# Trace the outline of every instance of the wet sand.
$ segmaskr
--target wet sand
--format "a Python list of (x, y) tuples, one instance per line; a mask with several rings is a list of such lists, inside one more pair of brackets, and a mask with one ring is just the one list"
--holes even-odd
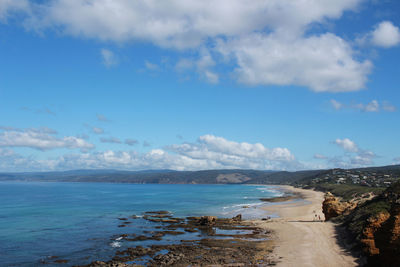
[[(345, 251), (339, 246), (334, 224), (330, 222), (323, 222), (324, 217), (322, 210), (323, 193), (310, 190), (299, 189), (289, 186), (281, 186), (286, 190), (301, 194), (302, 200), (285, 202), (265, 207), (262, 208), (270, 214), (277, 214), (280, 218), (274, 218), (268, 221), (258, 221), (258, 226), (272, 230), (274, 234), (274, 240), (277, 244), (273, 252), (278, 263), (277, 266), (294, 266), (298, 267), (305, 266), (315, 266), (334, 267), (338, 266), (345, 267), (358, 265), (355, 258)], [(323, 221), (315, 221), (315, 214), (319, 215)]]

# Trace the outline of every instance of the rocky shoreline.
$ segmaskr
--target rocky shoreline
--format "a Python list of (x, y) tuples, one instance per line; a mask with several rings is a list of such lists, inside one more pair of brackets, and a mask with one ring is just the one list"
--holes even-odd
[[(271, 255), (274, 245), (270, 232), (263, 228), (258, 227), (251, 221), (243, 220), (240, 214), (232, 218), (219, 218), (212, 216), (191, 217), (181, 218), (173, 217), (169, 211), (149, 211), (140, 216), (133, 215), (129, 217), (117, 218), (120, 223), (117, 227), (130, 227), (137, 219), (142, 218), (154, 226), (155, 231), (145, 231), (141, 234), (123, 234), (117, 238), (118, 242), (137, 242), (135, 246), (127, 246), (122, 250), (117, 250), (111, 259), (104, 261), (96, 260), (86, 265), (76, 265), (76, 267), (123, 266), (206, 266), (271, 266), (276, 264)], [(159, 243), (169, 236), (183, 236), (186, 232), (195, 234), (193, 239), (182, 239), (177, 242)], [(53, 263), (69, 263), (64, 259), (54, 258)], [(152, 245), (143, 245), (141, 241), (153, 240)]]

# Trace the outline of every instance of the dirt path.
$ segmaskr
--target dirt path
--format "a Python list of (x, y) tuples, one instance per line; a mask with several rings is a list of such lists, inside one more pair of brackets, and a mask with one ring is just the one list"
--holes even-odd
[(314, 221), (315, 214), (319, 215), (323, 221), (324, 219), (322, 209), (323, 193), (310, 190), (297, 189), (292, 187), (287, 186), (286, 189), (300, 193), (304, 196), (304, 201), (292, 202), (270, 206), (265, 208), (269, 213), (277, 213), (280, 217), (267, 222), (261, 221), (258, 223), (263, 227), (273, 230), (277, 241), (277, 245), (274, 251), (278, 260), (278, 266), (294, 266), (298, 267), (302, 266), (337, 267), (357, 266), (356, 259), (347, 253), (338, 245), (333, 223), (329, 222), (320, 222)]

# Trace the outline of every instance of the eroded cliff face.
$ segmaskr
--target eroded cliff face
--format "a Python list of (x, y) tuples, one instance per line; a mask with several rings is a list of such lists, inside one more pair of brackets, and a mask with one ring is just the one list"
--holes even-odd
[[(384, 192), (384, 196), (391, 205), (389, 212), (383, 219), (388, 218), (382, 222), (379, 228), (377, 228), (374, 234), (375, 246), (378, 249), (369, 251), (371, 258), (370, 262), (374, 265), (396, 266), (400, 266), (400, 192), (396, 192)], [(377, 254), (372, 254), (375, 252)]]
[(376, 240), (376, 233), (382, 226), (390, 217), (390, 214), (385, 212), (380, 212), (375, 216), (368, 218), (367, 223), (362, 232), (361, 242), (363, 246), (363, 250), (367, 255), (372, 256), (378, 255), (380, 252), (379, 248), (376, 245), (375, 238)]
[(355, 238), (358, 242), (368, 259), (368, 266), (400, 266), (400, 182), (384, 191), (382, 194), (373, 199), (360, 204), (356, 208), (352, 210), (352, 204), (348, 202), (347, 203), (341, 202), (336, 198), (330, 194), (326, 194), (325, 200), (323, 206), (324, 212), (328, 219), (340, 215), (344, 225)]
[(337, 197), (333, 196), (330, 192), (326, 192), (324, 200), (322, 204), (322, 209), (325, 216), (325, 220), (329, 220), (340, 215), (349, 213), (352, 210), (357, 206), (357, 202), (348, 202), (340, 201)]

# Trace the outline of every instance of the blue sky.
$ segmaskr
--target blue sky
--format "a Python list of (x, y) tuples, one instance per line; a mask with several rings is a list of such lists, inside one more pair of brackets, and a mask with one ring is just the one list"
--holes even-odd
[(346, 168), (400, 163), (399, 132), (400, 30), (400, 2), (356, 0), (336, 1), (300, 1), (256, 0), (250, 5), (245, 0), (217, 1), (187, 1), (171, 0), (160, 2), (57, 0), (32, 1), (24, 0), (0, 0), (0, 171), (24, 171), (110, 168), (135, 170), (164, 168), (183, 170), (226, 168), (282, 169), (289, 170), (341, 167)]

